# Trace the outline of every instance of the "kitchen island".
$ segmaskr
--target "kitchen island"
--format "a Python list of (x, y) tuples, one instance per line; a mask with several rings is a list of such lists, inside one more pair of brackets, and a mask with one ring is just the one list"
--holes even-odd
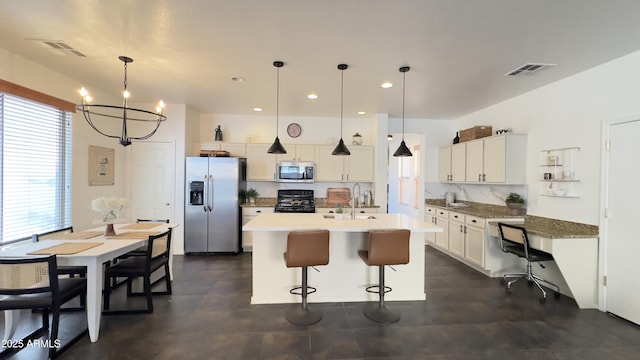
[(302, 213), (262, 213), (243, 226), (243, 231), (253, 231), (252, 276), (252, 304), (291, 303), (300, 302), (300, 297), (289, 293), (290, 289), (301, 284), (301, 268), (287, 268), (282, 254), (286, 251), (287, 233), (294, 230), (325, 229), (330, 230), (330, 256), (328, 265), (317, 267), (318, 272), (309, 270), (309, 286), (317, 287), (317, 292), (307, 298), (309, 302), (344, 302), (373, 301), (377, 300), (377, 294), (367, 293), (364, 288), (378, 282), (378, 267), (368, 267), (358, 256), (358, 250), (367, 248), (368, 231), (376, 229), (407, 229), (411, 230), (410, 245), (410, 262), (405, 265), (392, 266), (397, 271), (386, 271), (386, 284), (394, 289), (385, 295), (386, 300), (425, 300), (425, 245), (424, 232), (442, 232), (441, 228), (401, 214), (387, 214), (357, 215), (356, 218), (334, 219), (334, 214)]

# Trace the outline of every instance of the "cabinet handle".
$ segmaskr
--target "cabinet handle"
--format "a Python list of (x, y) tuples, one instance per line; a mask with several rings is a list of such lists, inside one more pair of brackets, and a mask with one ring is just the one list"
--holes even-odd
[(468, 233), (467, 232), (467, 228), (465, 224), (464, 229), (464, 234)]
[(477, 222), (474, 218), (474, 220), (472, 220), (472, 223), (476, 223)]
[(483, 175), (479, 174), (478, 182), (481, 182), (482, 180), (482, 176)]
[(256, 213), (261, 213), (261, 210), (257, 210)]
[(486, 182), (486, 174), (483, 174), (483, 182)]
[(463, 232), (463, 225), (460, 225), (460, 232)]

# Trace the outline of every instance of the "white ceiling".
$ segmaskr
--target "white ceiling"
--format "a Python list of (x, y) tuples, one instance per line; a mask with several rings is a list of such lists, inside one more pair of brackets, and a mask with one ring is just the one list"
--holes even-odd
[[(78, 80), (80, 85), (115, 93), (122, 91), (123, 67), (117, 56), (126, 55), (136, 60), (128, 67), (129, 88), (134, 102), (154, 102), (161, 98), (168, 103), (185, 103), (205, 113), (254, 114), (253, 107), (263, 107), (263, 114), (274, 114), (276, 105), (276, 71), (271, 62), (281, 59), (286, 64), (280, 71), (280, 116), (340, 116), (340, 73), (336, 64), (347, 63), (350, 68), (344, 72), (344, 117), (355, 117), (356, 112), (389, 113), (391, 117), (402, 117), (402, 76), (398, 67), (407, 65), (412, 68), (406, 75), (406, 118), (453, 119), (635, 51), (640, 48), (640, 0), (253, 0), (30, 0), (26, 1), (0, 1), (0, 47)], [(503, 77), (505, 73), (529, 62), (552, 63), (557, 65), (532, 75)], [(87, 57), (80, 57), (45, 48), (36, 39), (63, 41)], [(386, 80), (396, 84), (392, 89), (381, 89), (379, 85)], [(317, 93), (319, 98), (313, 101), (306, 99), (307, 93)], [(231, 76), (244, 77), (244, 82), (231, 82)]]

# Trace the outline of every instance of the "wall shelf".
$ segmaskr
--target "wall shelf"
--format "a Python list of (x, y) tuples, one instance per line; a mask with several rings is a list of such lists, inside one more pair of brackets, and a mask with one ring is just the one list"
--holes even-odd
[(544, 196), (555, 197), (576, 198), (580, 197), (580, 180), (579, 163), (580, 147), (568, 147), (566, 148), (550, 149), (541, 151), (539, 161), (540, 167), (539, 174), (540, 190), (539, 195)]

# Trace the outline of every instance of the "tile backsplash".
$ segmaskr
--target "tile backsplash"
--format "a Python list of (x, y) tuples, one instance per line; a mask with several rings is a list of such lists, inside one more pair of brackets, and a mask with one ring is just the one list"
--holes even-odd
[(492, 185), (478, 184), (455, 184), (435, 182), (425, 182), (425, 199), (443, 199), (446, 192), (450, 191), (455, 193), (456, 197), (456, 201), (463, 200), (481, 203), (497, 205), (504, 205), (504, 200), (511, 191), (520, 194), (526, 201), (527, 191), (527, 185), (500, 185), (496, 184)]

